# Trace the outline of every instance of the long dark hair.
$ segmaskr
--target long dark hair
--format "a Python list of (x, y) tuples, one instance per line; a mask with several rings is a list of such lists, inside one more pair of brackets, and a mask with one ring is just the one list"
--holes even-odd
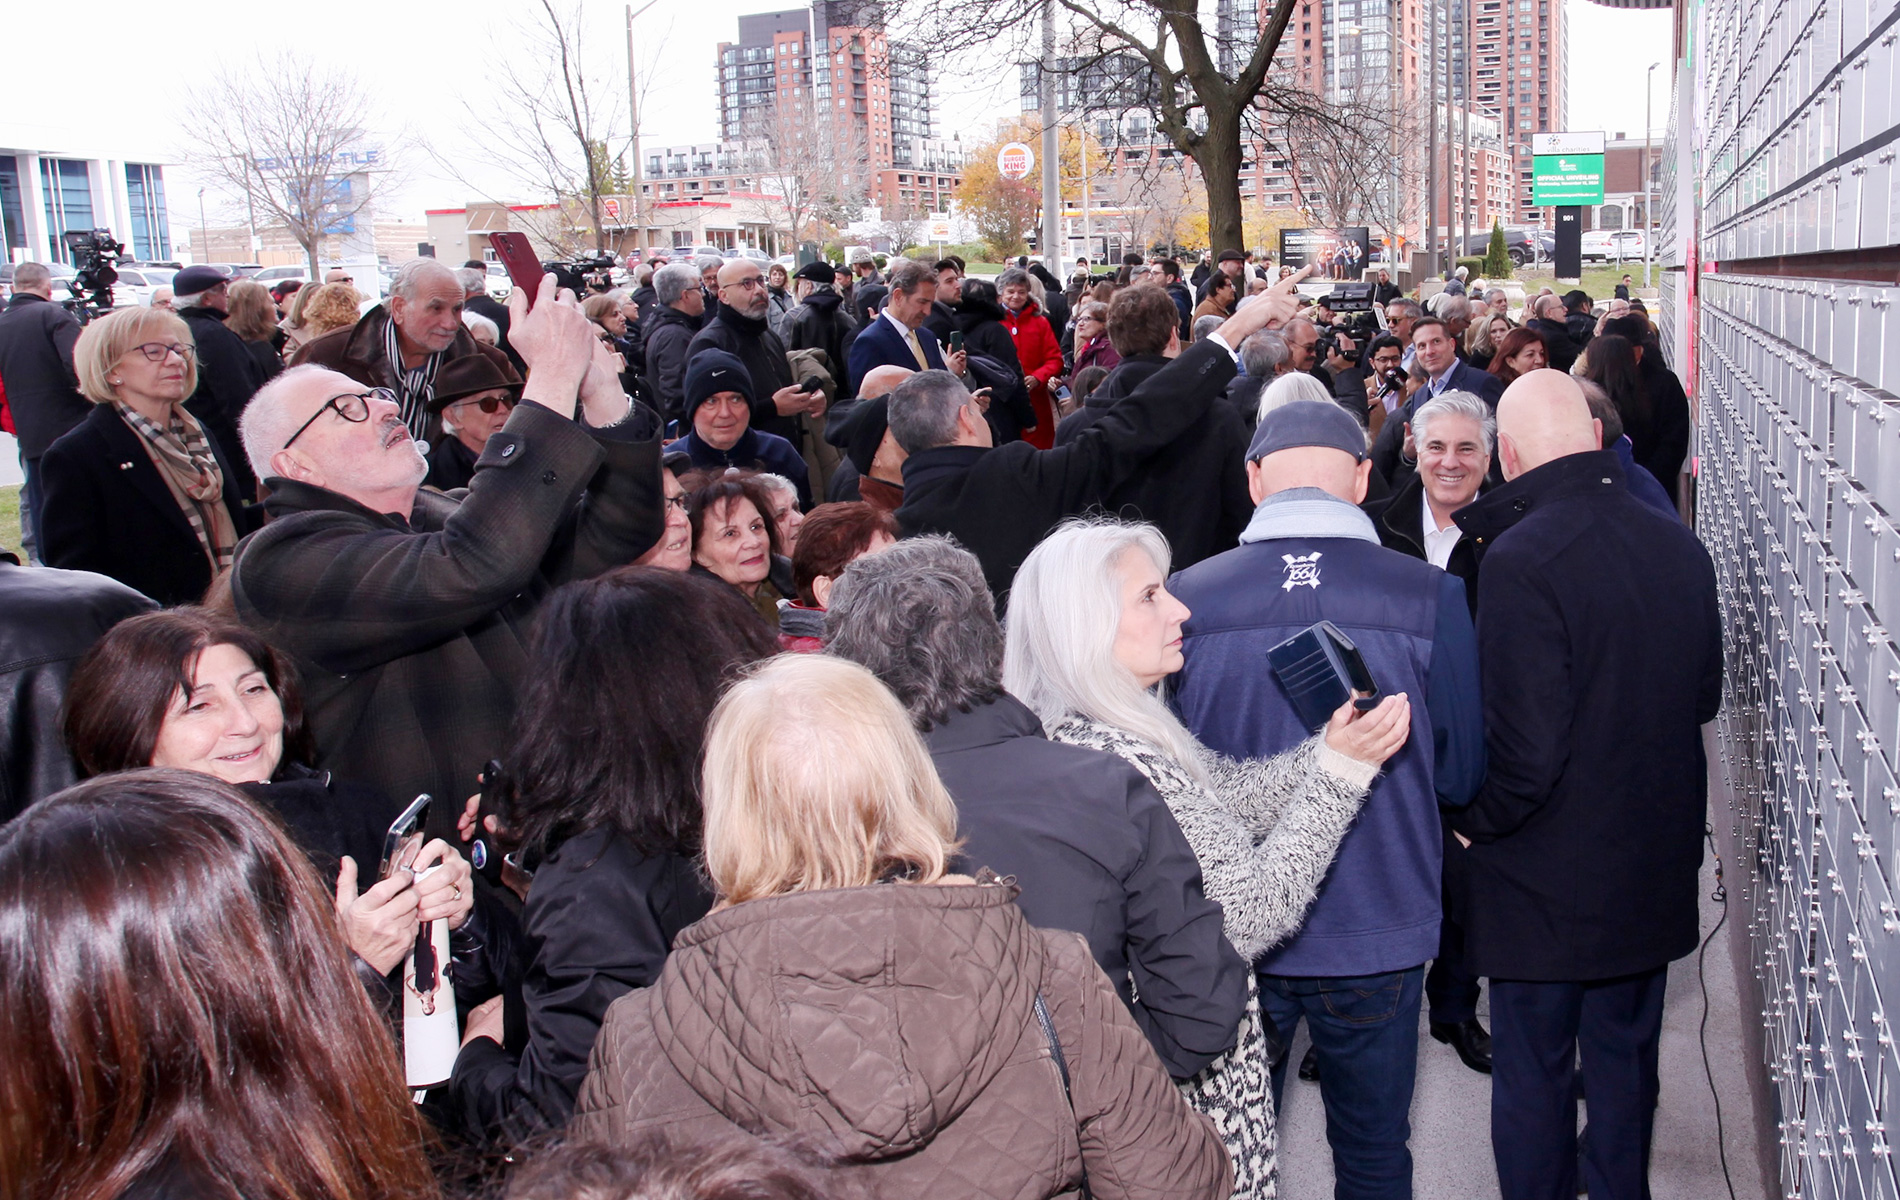
[(706, 723), (722, 689), (738, 668), (776, 653), (776, 640), (737, 590), (717, 578), (652, 568), (628, 567), (557, 589), (542, 606), (526, 681), (514, 724), (509, 766), (519, 786), (508, 817), (526, 845), (547, 850), (583, 831), (611, 827), (644, 853), (696, 854), (700, 837), (699, 763)]
[(1519, 377), (1520, 373), (1509, 361), (1531, 344), (1544, 344), (1544, 338), (1536, 331), (1522, 326), (1511, 330), (1496, 343), (1488, 369), (1489, 373), (1502, 379), (1507, 385)]
[(1614, 334), (1603, 334), (1591, 340), (1584, 352), (1585, 364), (1581, 373), (1604, 388), (1624, 419), (1626, 427), (1647, 428), (1650, 418), (1650, 406), (1632, 344), (1627, 338)]
[(131, 617), (112, 627), (77, 664), (62, 711), (62, 726), (68, 748), (83, 776), (149, 766), (166, 716), (181, 693), (189, 695), (198, 657), (209, 647), (230, 644), (245, 653), (260, 670), (284, 709), (283, 758), (278, 769), (289, 763), (312, 764), (315, 750), (306, 722), (296, 670), (289, 660), (255, 633), (231, 618), (200, 607), (185, 606)]
[(396, 1200), (437, 1194), (424, 1157), (424, 1129), (407, 1097), (394, 1041), (356, 978), (331, 904), (306, 860), (277, 825), (229, 785), (193, 772), (147, 769), (91, 779), (37, 803), (0, 832), (0, 1087), (9, 1130), (0, 1140), (0, 1196), (112, 1200), (141, 1178), (159, 1175), (190, 1180), (192, 1194), (253, 1200)]

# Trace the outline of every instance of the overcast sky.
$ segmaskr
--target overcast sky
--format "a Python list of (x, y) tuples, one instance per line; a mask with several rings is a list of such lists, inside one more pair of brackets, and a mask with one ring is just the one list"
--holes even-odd
[[(531, 190), (482, 150), (480, 116), (504, 103), (497, 65), (521, 43), (511, 30), (524, 0), (463, 0), (453, 6), (404, 0), (331, 0), (294, 17), (250, 3), (199, 0), (191, 5), (157, 5), (145, 0), (86, 0), (80, 37), (72, 7), (23, 1), (8, 6), (9, 44), (45, 48), (48, 52), (8, 56), (8, 101), (0, 117), (0, 145), (25, 137), (37, 146), (119, 157), (151, 157), (178, 164), (168, 171), (173, 222), (182, 229), (196, 224), (196, 180), (178, 123), (185, 89), (195, 75), (294, 45), (323, 61), (348, 65), (376, 92), (388, 131), (405, 130), (457, 166), (449, 170), (424, 153), (409, 156), (407, 180), (384, 219), (421, 220), (424, 208), (455, 207), (472, 198), (525, 199)], [(642, 77), (642, 139), (647, 146), (713, 141), (717, 138), (715, 60), (717, 42), (735, 38), (738, 14), (794, 7), (765, 0), (658, 0), (636, 20), (636, 66)], [(1612, 10), (1581, 0), (1569, 0), (1571, 129), (1642, 134), (1644, 69), (1657, 60), (1654, 125), (1659, 135), (1667, 120), (1671, 14)], [(936, 85), (938, 134), (982, 140), (994, 119), (1016, 108), (1016, 70), (992, 60), (941, 63)], [(585, 10), (587, 67), (614, 101), (624, 138), (627, 53), (623, 5), (590, 0)], [(213, 223), (221, 219), (216, 196), (209, 197)]]

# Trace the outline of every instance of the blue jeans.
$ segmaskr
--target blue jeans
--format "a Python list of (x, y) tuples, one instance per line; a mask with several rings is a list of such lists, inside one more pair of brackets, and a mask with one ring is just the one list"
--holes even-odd
[[(1305, 1019), (1318, 1056), (1321, 1095), (1327, 1116), (1327, 1138), (1333, 1152), (1336, 1200), (1408, 1200), (1412, 1195), (1409, 1114), (1416, 1074), (1423, 966), (1355, 979), (1259, 975), (1260, 1002), (1288, 1045), (1299, 1021)], [(1272, 1082), (1277, 1108), (1284, 1085), (1285, 1060), (1273, 1071)]]
[(20, 499), (21, 537), (21, 558), (23, 562), (41, 562), (39, 546), (39, 526), (43, 508), (42, 494), (38, 477), (38, 461), (26, 459), (23, 454), (20, 460), (24, 478)]

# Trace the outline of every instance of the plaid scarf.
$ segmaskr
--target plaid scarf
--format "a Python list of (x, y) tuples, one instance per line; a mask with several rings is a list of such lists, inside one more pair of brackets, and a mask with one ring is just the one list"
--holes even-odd
[(402, 366), (398, 328), (392, 318), (385, 321), (385, 349), (394, 390), (397, 394), (403, 420), (413, 439), (420, 440), (426, 436), (429, 411), (428, 406), (433, 394), (433, 383), (437, 369), (443, 357), (442, 351), (429, 354), (418, 367), (405, 371)]
[(168, 425), (161, 426), (122, 403), (115, 403), (115, 410), (130, 429), (141, 437), (149, 454), (183, 512), (215, 571), (230, 567), (237, 538), (235, 524), (221, 496), (224, 480), (219, 464), (199, 423), (179, 404), (171, 405)]

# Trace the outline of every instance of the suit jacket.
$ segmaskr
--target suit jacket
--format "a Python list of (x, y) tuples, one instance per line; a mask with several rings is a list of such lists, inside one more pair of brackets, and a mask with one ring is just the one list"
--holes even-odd
[[(166, 606), (198, 602), (212, 582), (214, 571), (186, 517), (139, 437), (110, 405), (96, 405), (86, 420), (52, 445), (40, 461), (44, 497), (40, 551), (47, 565), (108, 575)], [(241, 537), (255, 526), (255, 507), (247, 511), (230, 466), (216, 440), (207, 437), (224, 477), (224, 502)]]
[[(916, 370), (916, 358), (908, 342), (891, 321), (881, 315), (860, 329), (849, 351), (849, 372), (851, 392), (856, 394), (865, 375), (877, 366), (894, 365)], [(926, 361), (932, 369), (945, 369), (942, 353), (934, 336), (920, 331), (916, 335)]]

